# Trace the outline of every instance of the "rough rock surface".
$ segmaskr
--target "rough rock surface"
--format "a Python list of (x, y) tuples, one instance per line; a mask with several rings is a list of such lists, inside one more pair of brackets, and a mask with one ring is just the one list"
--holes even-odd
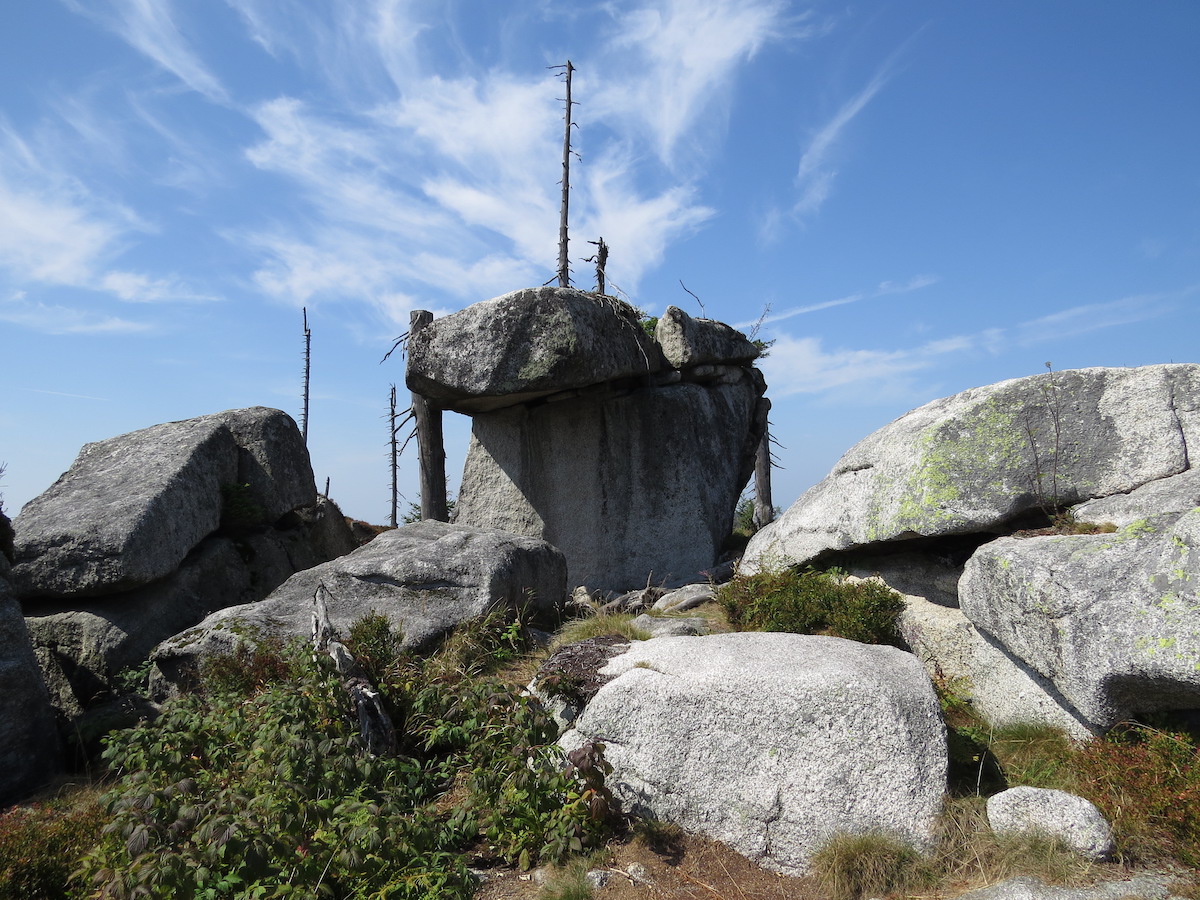
[(310, 633), (314, 594), (321, 584), (329, 591), (328, 609), (332, 626), (344, 636), (355, 621), (372, 612), (385, 615), (402, 631), (404, 646), (419, 649), (436, 641), (456, 625), (482, 617), (493, 609), (526, 609), (547, 613), (560, 609), (566, 593), (566, 567), (561, 552), (542, 541), (427, 520), (378, 535), (373, 541), (340, 558), (295, 574), (261, 602), (228, 608), (205, 618), (199, 625), (162, 643), (153, 653), (159, 669), (170, 682), (188, 678), (190, 668), (202, 657), (234, 649), (248, 635), (307, 639)]
[(1118, 494), (1089, 501), (1073, 507), (1071, 513), (1078, 521), (1096, 524), (1110, 523), (1119, 527), (1124, 527), (1145, 519), (1167, 513), (1182, 513), (1200, 507), (1200, 469), (1190, 469), (1181, 474), (1148, 483), (1126, 494)]
[(677, 307), (669, 306), (659, 319), (655, 331), (655, 338), (670, 366), (679, 369), (704, 364), (749, 363), (759, 356), (759, 349), (740, 332), (725, 323), (707, 319), (695, 319)]
[(35, 657), (20, 607), (12, 595), (7, 581), (8, 561), (0, 554), (0, 805), (18, 799), (50, 778), (59, 766), (61, 753), (57, 727), (46, 686)]
[(470, 413), (518, 404), (541, 396), (656, 372), (664, 366), (660, 350), (643, 330), (634, 309), (621, 301), (569, 288), (545, 287), (516, 291), (432, 321), (408, 340), (407, 386), (448, 409)]
[(682, 636), (694, 636), (706, 634), (709, 630), (707, 620), (701, 617), (663, 616), (654, 616), (647, 614), (643, 614), (636, 617), (631, 623), (633, 627), (645, 632), (655, 638), (659, 637)]
[(1076, 795), (1057, 790), (1020, 786), (1003, 791), (990, 797), (987, 802), (987, 814), (990, 827), (997, 834), (1041, 833), (1061, 840), (1074, 851), (1090, 859), (1098, 861), (1109, 857), (1114, 849), (1111, 827), (1099, 810), (1090, 801)]
[(848, 451), (824, 480), (805, 493), (782, 517), (755, 535), (743, 556), (742, 571), (804, 563), (826, 553), (878, 542), (1002, 529), (1014, 520), (1051, 503), (1071, 504), (1131, 491), (1150, 482), (1187, 471), (1190, 447), (1200, 447), (1200, 365), (1173, 364), (1127, 369), (1099, 368), (1047, 373), (970, 390), (922, 406), (872, 434)]
[(757, 423), (760, 386), (746, 369), (738, 383), (710, 386), (691, 384), (642, 389), (620, 396), (523, 407), (475, 416), (456, 514), (458, 523), (543, 538), (563, 551), (569, 563), (571, 583), (617, 592), (644, 587), (649, 574), (653, 585), (693, 582), (714, 563), (730, 528), (737, 499), (750, 474), (761, 429)]
[(667, 612), (681, 612), (693, 609), (706, 603), (714, 601), (715, 593), (713, 585), (709, 583), (690, 584), (666, 593), (657, 600), (652, 607), (656, 610)]
[(960, 895), (956, 900), (1167, 900), (1171, 898), (1182, 900), (1182, 895), (1174, 893), (1173, 887), (1177, 880), (1172, 874), (1151, 872), (1103, 882), (1092, 887), (1072, 888), (1048, 885), (1036, 877), (1029, 876), (1019, 877)]
[(1001, 538), (980, 548), (968, 562), (960, 586), (961, 609), (977, 628), (1000, 641), (1007, 651), (1047, 679), (1093, 728), (1105, 729), (1135, 713), (1200, 708), (1200, 540), (1200, 509), (1182, 515), (1168, 514), (1130, 524), (1114, 534)]
[(294, 508), (316, 500), (308, 454), (294, 422), (281, 411), (258, 407), (159, 425), (84, 446), (74, 464), (53, 486), (25, 506), (14, 523), (16, 551), (12, 576), (14, 589), (20, 597), (83, 597), (127, 591), (170, 575), (201, 540), (220, 526), (225, 499), (222, 490), (238, 484), (249, 484), (241, 498), (265, 523)]
[(946, 787), (946, 736), (930, 680), (915, 657), (894, 648), (859, 644), (837, 638), (774, 633), (738, 633), (699, 637), (676, 637), (637, 642), (600, 671), (617, 677), (602, 686), (560, 742), (569, 750), (591, 739), (602, 740), (615, 773), (608, 780), (627, 807), (722, 841), (748, 857), (780, 872), (799, 873), (824, 842), (837, 832), (882, 830), (920, 847), (928, 846)]
[(920, 596), (904, 595), (906, 606), (899, 619), (900, 634), (911, 651), (924, 662), (930, 674), (947, 680), (958, 694), (968, 696), (973, 708), (993, 727), (1032, 722), (1059, 729), (1080, 740), (1092, 738), (1093, 732), (1062, 698), (1052, 684), (1019, 660), (1013, 659), (994, 641), (978, 632), (961, 610), (934, 604)]

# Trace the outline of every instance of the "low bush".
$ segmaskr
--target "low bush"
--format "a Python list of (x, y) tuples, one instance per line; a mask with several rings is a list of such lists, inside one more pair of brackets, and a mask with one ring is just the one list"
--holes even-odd
[(71, 878), (82, 857), (96, 845), (107, 817), (96, 791), (85, 789), (57, 799), (13, 808), (0, 815), (0, 900), (62, 900), (82, 896), (82, 885), (72, 882)]
[[(386, 656), (399, 647), (399, 638), (376, 618), (356, 624), (348, 641), (375, 655), (368, 660), (401, 738), (397, 755), (379, 758), (365, 752), (341, 682), (300, 644), (282, 648), (268, 664), (268, 651), (250, 651), (205, 669), (205, 690), (170, 704), (156, 721), (112, 736), (105, 756), (117, 779), (104, 801), (111, 822), (83, 868), (88, 883), (103, 897), (170, 896), (182, 898), (327, 896), (392, 898), (465, 897), (473, 890), (466, 852), (483, 853), (523, 867), (562, 861), (572, 854), (604, 843), (613, 821), (601, 747), (590, 747), (568, 768), (554, 743), (557, 727), (535, 702), (500, 682), (464, 672), (461, 642), (448, 641), (445, 650), (455, 661)], [(511, 647), (505, 625), (488, 641)]]
[(1098, 806), (1112, 824), (1118, 854), (1129, 863), (1174, 860), (1193, 867), (1200, 867), (1200, 752), (1194, 739), (1185, 733), (1164, 731), (1140, 725), (1128, 725), (1113, 730), (1103, 739), (1086, 743), (1076, 752), (1073, 763), (1080, 776), (1080, 792)]
[(764, 572), (749, 576), (737, 576), (718, 590), (717, 597), (733, 627), (739, 630), (759, 630), (832, 635), (866, 643), (900, 645), (896, 619), (904, 607), (903, 598), (884, 584), (871, 580), (848, 580), (838, 572), (803, 571), (786, 569), (776, 572)]

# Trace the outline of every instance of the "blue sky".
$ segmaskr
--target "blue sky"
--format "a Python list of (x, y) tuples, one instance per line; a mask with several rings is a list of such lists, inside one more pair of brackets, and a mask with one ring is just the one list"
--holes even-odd
[[(67, 468), (83, 443), (157, 423), (258, 403), (300, 414), (302, 305), (314, 331), (310, 445), (317, 477), (348, 514), (381, 523), (388, 516), (387, 396), (403, 365), (379, 361), (416, 307), (444, 314), (555, 274), (563, 87), (548, 66), (574, 61), (578, 154), (572, 174), (572, 256), (577, 285), (590, 286), (588, 239), (610, 244), (609, 281), (627, 299), (654, 315), (670, 304), (749, 328), (767, 312), (759, 335), (777, 341), (764, 367), (780, 461), (775, 501), (785, 506), (823, 475), (852, 443), (911, 408), (961, 389), (1054, 368), (1197, 361), (1200, 308), (1200, 8), (1194, 0), (1076, 0), (787, 2), (783, 0), (615, 0), (599, 3), (384, 0), (7, 0), (0, 36), (0, 446), (5, 506), (12, 515)], [(451, 415), (447, 465), (456, 486), (469, 424)], [(415, 499), (415, 452), (402, 468), (402, 490)]]

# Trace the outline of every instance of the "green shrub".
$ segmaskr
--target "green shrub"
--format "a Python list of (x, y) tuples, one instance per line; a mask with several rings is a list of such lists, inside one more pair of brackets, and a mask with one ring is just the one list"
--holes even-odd
[[(170, 703), (156, 721), (112, 736), (104, 755), (117, 779), (104, 801), (111, 821), (99, 846), (88, 857), (82, 870), (95, 890), (108, 897), (167, 896), (184, 898), (321, 896), (394, 898), (467, 897), (473, 888), (464, 852), (483, 840), (499, 858), (523, 866), (564, 861), (570, 854), (603, 843), (613, 824), (601, 747), (565, 767), (553, 721), (535, 702), (500, 682), (473, 676), (442, 659), (385, 658), (400, 644), (382, 616), (355, 624), (349, 642), (374, 654), (380, 689), (401, 737), (397, 755), (376, 758), (365, 751), (342, 683), (302, 646), (248, 649), (205, 668), (204, 691)], [(474, 639), (471, 645), (508, 644), (506, 625), (493, 638)]]
[(221, 486), (222, 500), (221, 529), (227, 533), (237, 536), (246, 534), (266, 524), (266, 510), (258, 503), (251, 485), (244, 483), (232, 483)]
[(81, 860), (99, 841), (106, 816), (96, 794), (91, 791), (83, 791), (65, 798), (11, 809), (0, 816), (0, 900), (55, 900), (82, 896), (80, 885), (71, 883), (71, 877)]
[(1127, 860), (1137, 862), (1171, 859), (1193, 867), (1200, 867), (1200, 751), (1191, 736), (1135, 725), (1116, 728), (1104, 738), (1086, 743), (1076, 753), (1073, 763), (1082, 780), (1079, 792), (1096, 804), (1112, 824), (1118, 854)]
[(828, 634), (866, 643), (900, 645), (896, 619), (905, 606), (899, 594), (877, 581), (848, 581), (837, 573), (787, 569), (777, 572), (764, 572), (749, 576), (738, 576), (718, 590), (717, 598), (725, 610), (731, 626), (739, 630), (780, 631), (813, 634)]

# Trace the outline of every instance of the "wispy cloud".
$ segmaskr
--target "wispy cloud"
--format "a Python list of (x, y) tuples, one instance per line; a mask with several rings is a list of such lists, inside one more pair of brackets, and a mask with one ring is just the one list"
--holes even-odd
[(1112, 327), (1140, 322), (1166, 314), (1176, 301), (1195, 294), (1200, 288), (1194, 286), (1179, 292), (1137, 295), (1109, 302), (1079, 305), (1022, 323), (1014, 329), (1013, 341), (1023, 346), (1060, 339)]
[(79, 334), (110, 335), (145, 333), (152, 331), (153, 327), (147, 324), (85, 310), (29, 300), (23, 292), (18, 292), (4, 300), (0, 300), (0, 320), (46, 334), (55, 335)]
[(903, 283), (888, 281), (882, 282), (873, 290), (854, 293), (837, 299), (786, 309), (768, 316), (759, 321), (750, 321), (739, 323), (735, 327), (744, 328), (757, 324), (765, 325), (787, 320), (796, 316), (850, 304), (866, 299), (872, 299), (889, 295), (909, 293), (937, 283), (940, 278), (930, 275), (918, 275)]
[(23, 391), (48, 395), (105, 402), (111, 402), (110, 398), (103, 398), (87, 395), (58, 391), (28, 388), (21, 388)]
[(841, 106), (831, 119), (816, 132), (801, 155), (795, 179), (798, 196), (791, 209), (793, 216), (802, 220), (814, 216), (830, 196), (837, 170), (832, 163), (833, 151), (846, 128), (878, 93), (887, 81), (887, 72), (886, 68), (876, 74), (861, 91)]
[(1025, 346), (1056, 341), (1097, 330), (1132, 324), (1167, 314), (1180, 301), (1200, 292), (1198, 284), (1176, 292), (1133, 296), (1109, 302), (1081, 305), (1006, 327), (991, 327), (972, 334), (950, 336), (923, 342), (919, 346), (889, 350), (841, 348), (828, 349), (821, 339), (813, 337), (795, 338), (785, 333), (776, 333), (770, 355), (760, 364), (776, 398), (797, 394), (816, 394), (855, 384), (877, 386), (889, 379), (936, 366), (946, 359), (969, 353), (997, 354), (1012, 345)]
[(64, 0), (68, 7), (108, 28), (159, 66), (172, 74), (189, 88), (216, 102), (227, 102), (228, 95), (218, 79), (206, 67), (183, 36), (172, 16), (172, 0), (88, 0), (87, 4), (74, 0)]
[(770, 40), (808, 36), (815, 29), (804, 20), (786, 17), (787, 4), (777, 0), (657, 0), (629, 10), (614, 12), (615, 26), (605, 57), (596, 62), (601, 71), (595, 79), (585, 70), (582, 74), (591, 94), (590, 108), (600, 119), (609, 120), (626, 134), (649, 134), (654, 151), (668, 166), (674, 161), (681, 139), (695, 128), (702, 116), (724, 125), (729, 92), (738, 66), (751, 58)]
[(204, 299), (174, 278), (154, 277), (120, 268), (115, 263), (136, 237), (150, 230), (133, 211), (120, 204), (94, 196), (78, 179), (49, 167), (50, 154), (24, 140), (6, 122), (0, 121), (0, 268), (8, 272), (15, 283), (74, 287), (106, 293), (125, 301), (145, 302)]

